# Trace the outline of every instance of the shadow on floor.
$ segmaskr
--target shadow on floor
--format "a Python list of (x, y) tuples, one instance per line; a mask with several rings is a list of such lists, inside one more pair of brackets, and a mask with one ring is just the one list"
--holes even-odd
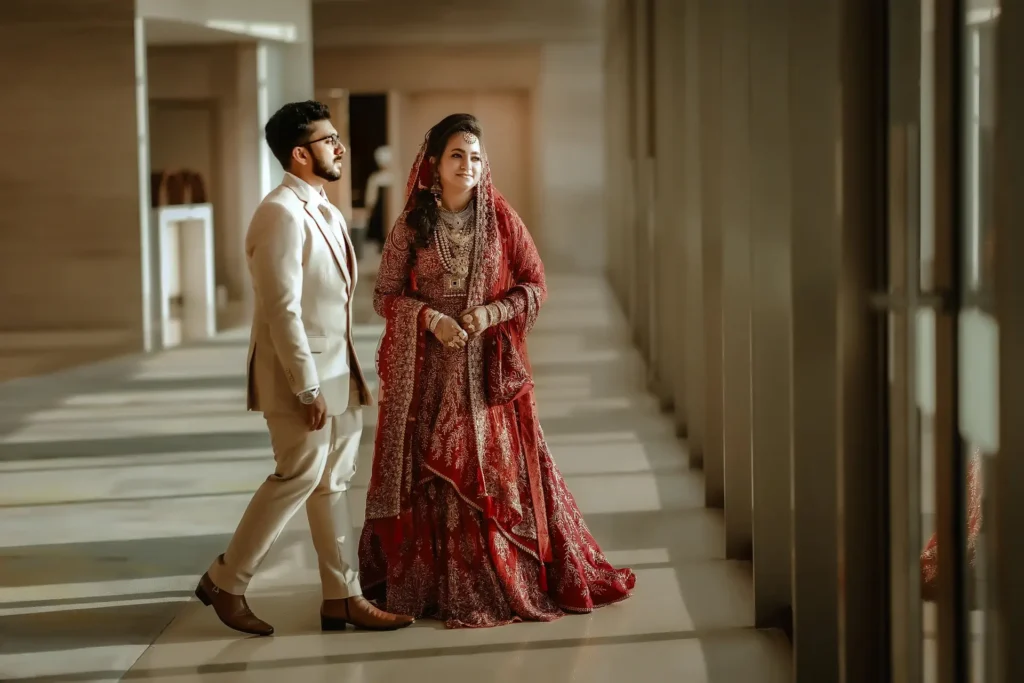
[[(587, 525), (607, 553), (659, 550), (657, 558), (634, 564), (634, 569), (670, 571), (692, 623), (692, 629), (605, 637), (548, 639), (541, 641), (353, 653), (253, 661), (253, 640), (234, 640), (206, 664), (131, 671), (90, 671), (4, 680), (71, 682), (122, 678), (129, 680), (278, 670), (283, 681), (295, 667), (473, 655), (494, 652), (540, 653), (558, 648), (578, 648), (584, 658), (588, 648), (700, 639), (708, 682), (735, 683), (743, 667), (766, 641), (742, 637), (753, 624), (750, 590), (734, 592), (732, 586), (749, 584), (749, 565), (724, 560), (723, 522), (719, 514), (705, 510), (699, 494), (700, 477), (688, 471), (685, 450), (676, 443), (673, 426), (642, 401), (606, 407), (562, 398), (567, 408), (541, 421), (557, 463), (559, 441), (580, 436), (606, 440), (626, 434), (649, 449), (649, 467), (638, 473), (584, 473), (611, 491), (629, 476), (650, 477), (648, 494), (658, 500), (636, 502), (637, 509), (586, 514)], [(189, 599), (194, 581), (228, 542), (228, 534), (171, 535), (167, 537), (7, 547), (0, 548), (0, 589), (165, 579), (172, 583), (148, 592), (131, 591), (110, 597), (37, 597), (0, 603), (0, 654), (59, 653), (64, 650), (151, 643)], [(140, 377), (139, 368), (152, 357), (135, 357), (67, 371), (43, 381), (18, 381), (0, 384), (0, 438), (18, 431), (32, 415), (58, 406), (69, 395), (138, 392), (243, 390), (244, 378), (237, 365), (224, 368), (225, 375)], [(567, 333), (578, 342), (579, 357), (563, 353), (539, 354), (534, 360), (542, 413), (545, 393), (576, 392), (605, 400), (644, 396), (634, 353), (619, 340), (615, 321), (561, 331), (542, 326), (531, 339), (531, 348), (556, 347)], [(0, 463), (30, 463), (62, 458), (114, 458), (245, 449), (265, 450), (269, 460), (269, 439), (263, 431), (222, 431), (211, 433), (166, 434), (51, 441), (0, 442)], [(316, 594), (265, 596), (260, 605), (269, 612), (298, 606), (309, 610), (309, 631), (316, 631)], [(575, 292), (559, 298), (558, 311), (573, 306), (607, 305), (604, 293)], [(245, 339), (235, 336), (194, 347), (245, 355)], [(380, 333), (380, 325), (368, 325), (359, 329), (357, 344), (372, 350)], [(278, 543), (308, 545), (305, 534), (287, 532)], [(210, 640), (226, 637), (220, 625), (211, 622)], [(33, 504), (7, 511), (31, 516)], [(95, 465), (99, 473), (118, 464)], [(363, 292), (372, 291), (372, 283), (362, 282)], [(242, 650), (250, 661), (237, 662)], [(629, 609), (629, 603), (608, 609)]]

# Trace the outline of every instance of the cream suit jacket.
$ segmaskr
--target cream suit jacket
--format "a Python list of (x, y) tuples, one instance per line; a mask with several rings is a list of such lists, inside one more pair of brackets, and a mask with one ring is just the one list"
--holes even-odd
[[(255, 294), (255, 304), (248, 356), (248, 409), (268, 413), (298, 412), (303, 409), (296, 395), (319, 385), (330, 415), (340, 415), (350, 407), (350, 398), (368, 406), (373, 401), (353, 349), (351, 299), (357, 280), (357, 268), (352, 245), (340, 212), (313, 187), (287, 172), (281, 185), (267, 195), (254, 214), (246, 236), (245, 251)], [(322, 209), (334, 218), (330, 221)]]

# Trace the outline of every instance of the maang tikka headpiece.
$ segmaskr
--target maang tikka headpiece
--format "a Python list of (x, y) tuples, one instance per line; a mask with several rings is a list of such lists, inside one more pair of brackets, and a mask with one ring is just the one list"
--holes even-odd
[(471, 144), (478, 142), (478, 137), (471, 132), (465, 131), (463, 134), (463, 138), (466, 143)]

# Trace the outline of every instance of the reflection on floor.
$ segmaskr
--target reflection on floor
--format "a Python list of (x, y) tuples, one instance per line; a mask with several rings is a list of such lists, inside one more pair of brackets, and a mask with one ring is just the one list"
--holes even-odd
[[(633, 599), (588, 616), (571, 616), (551, 624), (524, 624), (495, 629), (450, 632), (429, 621), (398, 633), (319, 633), (316, 565), (302, 514), (282, 537), (250, 589), (251, 604), (279, 630), (273, 639), (246, 639), (226, 630), (190, 596), (200, 572), (224, 546), (252, 491), (273, 467), (261, 417), (242, 412), (245, 332), (232, 332), (205, 346), (105, 363), (49, 377), (0, 384), (0, 680), (70, 681), (153, 679), (167, 682), (320, 680), (381, 683), (414, 680), (565, 682), (570, 680), (651, 682), (782, 683), (791, 680), (788, 645), (780, 634), (753, 630), (749, 567), (725, 560), (721, 516), (704, 508), (701, 477), (687, 470), (684, 451), (643, 386), (641, 366), (603, 283), (590, 278), (552, 277), (550, 301), (530, 342), (543, 424), (555, 456), (592, 529), (614, 563), (635, 568), (639, 583)], [(371, 365), (381, 327), (370, 318), (366, 297), (372, 285), (364, 281), (357, 353)], [(365, 491), (374, 421), (368, 414), (358, 492)]]

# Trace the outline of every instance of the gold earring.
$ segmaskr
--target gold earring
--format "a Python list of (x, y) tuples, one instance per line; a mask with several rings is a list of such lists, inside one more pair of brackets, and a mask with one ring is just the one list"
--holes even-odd
[(442, 188), (440, 181), (439, 175), (435, 173), (433, 186), (431, 188), (431, 192), (434, 196), (436, 202), (439, 208), (441, 206), (441, 202)]

